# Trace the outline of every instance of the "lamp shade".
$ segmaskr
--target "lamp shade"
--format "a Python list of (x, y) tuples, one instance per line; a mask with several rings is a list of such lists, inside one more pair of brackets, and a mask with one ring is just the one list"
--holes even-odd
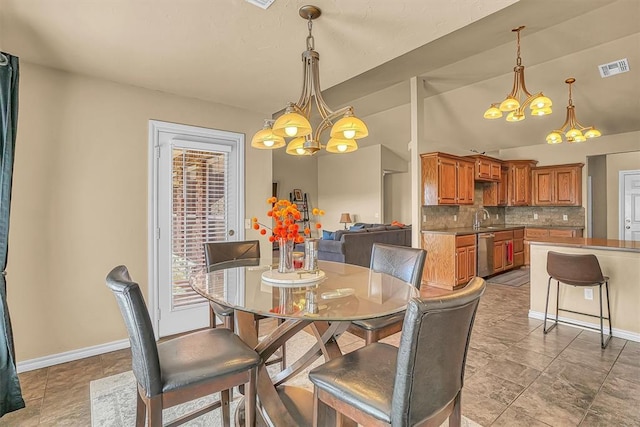
[(484, 118), (489, 119), (496, 119), (502, 117), (503, 113), (502, 112), (497, 106), (497, 104), (493, 104), (485, 111), (484, 116)]
[(306, 150), (305, 150), (303, 146), (305, 141), (305, 137), (299, 137), (294, 139), (288, 144), (286, 149), (286, 153), (292, 155), (306, 155), (308, 154)]
[(342, 213), (341, 216), (340, 221), (338, 222), (343, 223), (351, 223), (352, 221), (349, 213)]
[(273, 133), (282, 137), (296, 137), (305, 136), (311, 134), (312, 130), (311, 126), (307, 118), (298, 113), (292, 112), (288, 112), (278, 118), (273, 125)]
[(273, 129), (267, 127), (257, 132), (253, 137), (251, 143), (251, 147), (259, 149), (274, 149), (282, 147), (285, 145), (285, 141), (283, 137), (277, 135), (271, 130)]
[(347, 153), (352, 152), (357, 150), (358, 148), (357, 142), (354, 140), (345, 139), (331, 138), (328, 142), (326, 148), (326, 152), (337, 153)]
[(335, 123), (331, 130), (330, 136), (333, 138), (346, 139), (360, 139), (368, 136), (368, 130), (363, 121), (352, 115), (347, 115)]

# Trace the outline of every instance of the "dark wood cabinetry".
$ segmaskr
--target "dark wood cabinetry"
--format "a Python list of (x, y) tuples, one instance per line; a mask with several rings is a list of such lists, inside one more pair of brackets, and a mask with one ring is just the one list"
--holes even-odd
[(483, 206), (507, 206), (508, 202), (508, 181), (509, 167), (503, 165), (500, 169), (500, 180), (496, 182), (486, 183), (483, 189)]
[(442, 153), (427, 153), (421, 155), (422, 174), (423, 205), (454, 205), (473, 204), (474, 194), (474, 183), (473, 179), (474, 169), (474, 163), (466, 159)]
[(582, 167), (585, 165), (581, 164), (559, 165), (549, 166), (534, 168), (532, 171), (532, 202), (534, 206), (581, 206), (582, 202), (581, 200), (582, 192), (581, 186), (582, 182)]

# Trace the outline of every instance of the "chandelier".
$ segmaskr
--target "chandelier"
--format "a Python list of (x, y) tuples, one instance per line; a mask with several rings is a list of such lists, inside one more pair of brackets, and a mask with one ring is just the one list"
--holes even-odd
[[(303, 72), (303, 83), (302, 92), (297, 103), (288, 102), (285, 113), (275, 120), (265, 120), (264, 128), (256, 133), (252, 139), (251, 146), (260, 149), (275, 149), (286, 145), (285, 138), (292, 138), (286, 149), (286, 153), (294, 155), (312, 155), (323, 148), (332, 153), (346, 153), (359, 149), (356, 140), (368, 136), (368, 130), (363, 121), (354, 116), (353, 107), (347, 106), (334, 111), (328, 106), (322, 97), (320, 86), (319, 71), (319, 54), (314, 49), (314, 39), (312, 35), (313, 20), (321, 16), (321, 9), (311, 5), (306, 5), (299, 9), (300, 16), (308, 21), (308, 34), (306, 41), (306, 51), (302, 52)], [(322, 120), (314, 131), (309, 121), (313, 102)], [(321, 144), (320, 137), (325, 130), (331, 127), (330, 138), (325, 147)]]
[(579, 142), (584, 142), (587, 138), (591, 139), (601, 136), (601, 132), (594, 127), (595, 126), (586, 127), (582, 125), (577, 121), (575, 113), (575, 107), (572, 100), (572, 85), (575, 81), (575, 78), (569, 78), (564, 81), (569, 85), (569, 99), (567, 109), (567, 113), (565, 121), (559, 129), (553, 131), (547, 135), (546, 140), (548, 144), (558, 144), (563, 142), (562, 135), (564, 135), (568, 143)]
[(551, 100), (540, 92), (533, 95), (526, 89), (524, 74), (525, 67), (522, 64), (520, 53), (520, 31), (526, 27), (524, 25), (511, 30), (517, 34), (517, 56), (516, 65), (514, 68), (514, 83), (511, 91), (501, 103), (492, 103), (490, 107), (484, 112), (484, 118), (489, 119), (496, 119), (502, 117), (503, 112), (510, 112), (505, 119), (510, 122), (517, 122), (525, 119), (525, 110), (528, 105), (531, 110), (531, 114), (535, 116), (541, 116), (551, 114), (552, 110), (551, 108), (552, 104)]

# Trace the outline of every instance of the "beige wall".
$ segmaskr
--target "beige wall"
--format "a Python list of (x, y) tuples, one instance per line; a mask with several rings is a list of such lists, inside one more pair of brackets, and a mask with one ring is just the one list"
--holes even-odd
[(376, 223), (381, 221), (383, 211), (382, 195), (381, 145), (377, 145), (360, 149), (354, 152), (341, 155), (324, 155), (318, 158), (318, 206), (327, 212), (323, 222), (323, 229), (331, 231), (344, 228), (339, 222), (341, 212), (350, 213), (352, 219), (356, 222)]
[(607, 192), (607, 235), (609, 239), (619, 239), (619, 172), (625, 170), (640, 170), (640, 151), (629, 153), (611, 154), (606, 156)]
[[(224, 106), (60, 72), (23, 62), (21, 66), (20, 101), (9, 246), (8, 275), (8, 298), (13, 324), (18, 362), (124, 339), (126, 334), (115, 300), (104, 284), (104, 277), (111, 268), (119, 264), (126, 264), (147, 295), (148, 120), (153, 119), (246, 133), (248, 142), (263, 121), (260, 115)], [(246, 148), (246, 213), (266, 218), (265, 202), (271, 191), (271, 152)]]

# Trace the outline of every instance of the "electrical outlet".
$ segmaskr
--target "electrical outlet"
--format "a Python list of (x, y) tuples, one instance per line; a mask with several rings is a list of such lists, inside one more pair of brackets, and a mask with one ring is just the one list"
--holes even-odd
[(584, 290), (584, 298), (587, 300), (593, 300), (593, 289), (589, 288), (585, 289)]
[(454, 214), (453, 217), (454, 222), (457, 222), (457, 215)]
[(568, 221), (568, 215), (563, 215), (563, 221)]
[(427, 221), (427, 216), (425, 215), (422, 216), (422, 221), (425, 222)]
[(536, 213), (533, 214), (533, 219), (536, 220), (538, 219), (538, 214)]
[(494, 219), (499, 219), (499, 214), (496, 214), (496, 218)]

